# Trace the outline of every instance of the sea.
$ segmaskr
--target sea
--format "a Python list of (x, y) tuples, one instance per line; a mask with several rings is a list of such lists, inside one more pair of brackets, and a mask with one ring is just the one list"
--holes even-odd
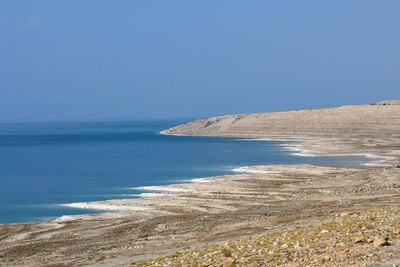
[(104, 212), (100, 210), (79, 209), (62, 206), (62, 204), (124, 198), (133, 198), (140, 197), (141, 190), (132, 189), (136, 187), (187, 182), (192, 179), (233, 173), (233, 169), (241, 166), (269, 164), (310, 164), (361, 167), (361, 164), (371, 160), (362, 156), (320, 157), (307, 157), (293, 155), (293, 151), (286, 149), (284, 142), (236, 138), (171, 136), (159, 134), (163, 130), (188, 121), (182, 120), (153, 120), (149, 121), (93, 122), (31, 123), (0, 123), (0, 224), (9, 223), (50, 221), (65, 215), (71, 215)]

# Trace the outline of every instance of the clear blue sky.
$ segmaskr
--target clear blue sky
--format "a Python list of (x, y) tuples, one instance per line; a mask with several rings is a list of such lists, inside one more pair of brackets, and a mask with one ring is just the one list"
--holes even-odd
[(331, 106), (346, 104), (359, 104), (400, 97), (400, 1), (348, 1), (284, 1), (184, 0), (104, 1), (100, 0), (62, 1), (29, 1), (1, 0), (0, 5), (0, 121), (114, 120), (205, 117), (216, 115)]

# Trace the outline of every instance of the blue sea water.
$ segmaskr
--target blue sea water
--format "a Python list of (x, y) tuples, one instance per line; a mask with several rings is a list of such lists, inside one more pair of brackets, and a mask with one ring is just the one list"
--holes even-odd
[(232, 173), (232, 168), (246, 165), (269, 164), (292, 164), (305, 163), (344, 166), (359, 166), (359, 162), (367, 162), (364, 158), (359, 156), (337, 157), (300, 157), (291, 155), (289, 151), (283, 149), (278, 141), (251, 141), (235, 138), (191, 137), (171, 136), (159, 135), (160, 131), (179, 124), (184, 121), (138, 121), (134, 122), (90, 122), (68, 123), (36, 123), (0, 124), (0, 223), (28, 222), (50, 220), (63, 215), (85, 214), (99, 211), (76, 209), (59, 206), (66, 203), (95, 201), (117, 198), (128, 198), (130, 194), (141, 193), (131, 187), (177, 183), (184, 180)]

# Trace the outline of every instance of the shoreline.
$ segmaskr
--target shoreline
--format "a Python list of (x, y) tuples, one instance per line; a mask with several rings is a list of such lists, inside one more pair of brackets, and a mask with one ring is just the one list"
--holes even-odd
[[(310, 140), (310, 137), (303, 139), (302, 136), (287, 138), (265, 137), (265, 135), (254, 136), (250, 137), (245, 135), (241, 136), (207, 134), (197, 136), (230, 137), (245, 138), (242, 140), (251, 141), (267, 141), (290, 142), (292, 143), (287, 143), (279, 144), (283, 149), (292, 151), (291, 155), (303, 157), (332, 157), (361, 156), (367, 159), (377, 159), (370, 162), (360, 163), (360, 167), (390, 167), (394, 166), (393, 161), (396, 161), (399, 157), (383, 155), (376, 153), (369, 153), (362, 150), (355, 153), (347, 151), (343, 153), (334, 152), (326, 153), (324, 146), (327, 147), (326, 143), (332, 140)], [(171, 193), (183, 193), (182, 189), (173, 188), (172, 186), (180, 183), (176, 183), (164, 186), (151, 186), (131, 188), (147, 191), (151, 193), (138, 194), (140, 198), (153, 197), (158, 197), (169, 196), (164, 192)], [(97, 200), (92, 202), (74, 203), (66, 204), (63, 206), (102, 210), (125, 211), (130, 209), (129, 207), (106, 204), (99, 205)], [(171, 130), (196, 122), (195, 121), (158, 132), (162, 135), (189, 136), (187, 133), (171, 132)], [(196, 181), (208, 181), (211, 177), (203, 177), (190, 180), (181, 181), (192, 183)], [(245, 169), (250, 166), (239, 166), (231, 170), (234, 171), (241, 168)], [(132, 207), (131, 210), (143, 210), (143, 207)], [(228, 115), (229, 116), (216, 117), (217, 122), (220, 118), (232, 116)], [(341, 138), (335, 140), (339, 142), (346, 138)], [(100, 203), (103, 203), (112, 200), (105, 200)], [(339, 145), (338, 151), (343, 150)], [(316, 143), (318, 147), (314, 147)], [(209, 121), (205, 124), (208, 125)]]
[[(284, 229), (298, 225), (308, 225), (310, 221), (321, 221), (336, 213), (343, 211), (354, 211), (361, 208), (367, 210), (388, 203), (400, 203), (400, 184), (392, 188), (393, 178), (400, 175), (400, 169), (379, 167), (371, 168), (357, 168), (304, 165), (270, 165), (244, 166), (234, 169), (235, 174), (206, 178), (201, 178), (199, 182), (150, 187), (144, 189), (163, 193), (155, 197), (107, 201), (103, 203), (132, 207), (143, 207), (134, 211), (128, 210), (95, 214), (64, 216), (55, 221), (0, 226), (0, 234), (2, 227), (7, 227), (7, 237), (0, 239), (0, 257), (12, 257), (12, 253), (1, 253), (17, 247), (22, 260), (42, 262), (44, 258), (52, 262), (62, 250), (65, 257), (62, 262), (73, 260), (70, 255), (77, 255), (81, 262), (89, 265), (98, 263), (87, 261), (89, 255), (107, 255), (101, 260), (105, 265), (127, 266), (129, 262), (137, 262), (171, 254), (179, 248), (203, 246), (240, 238), (259, 235), (275, 229)], [(52, 253), (43, 255), (38, 252), (34, 258), (22, 250), (27, 243), (36, 250), (50, 245)], [(59, 249), (50, 244), (57, 244), (62, 241), (62, 245)], [(105, 246), (110, 249), (103, 250), (98, 248)], [(77, 242), (71, 245), (71, 238)], [(123, 249), (114, 250), (115, 246)], [(20, 227), (27, 228), (21, 232)], [(6, 266), (12, 265), (8, 260)]]
[[(359, 163), (361, 168), (372, 167), (389, 167), (393, 165), (389, 164), (385, 164), (385, 162), (396, 159), (394, 157), (384, 156), (368, 153), (344, 154), (318, 154), (318, 151), (310, 151), (309, 149), (303, 148), (308, 140), (296, 140), (292, 142), (297, 144), (288, 144), (290, 143), (278, 144), (285, 150), (294, 151), (290, 155), (304, 157), (332, 157), (361, 156), (367, 159), (377, 159), (377, 160), (363, 163)], [(131, 194), (139, 198), (173, 197), (171, 194), (178, 193), (186, 193), (195, 192), (193, 189), (183, 188), (179, 185), (187, 183), (208, 183), (215, 179), (215, 176), (210, 176), (185, 180), (175, 183), (164, 185), (141, 186), (129, 188), (129, 189), (147, 191), (148, 193)], [(113, 204), (112, 201), (125, 200), (130, 199), (109, 199), (101, 201), (79, 202), (73, 203), (59, 204), (59, 206), (68, 207), (84, 210), (98, 210), (103, 212), (97, 213), (97, 215), (109, 212), (138, 211), (150, 211), (149, 207)], [(253, 167), (257, 167), (257, 165), (252, 165), (248, 166), (242, 166), (231, 169), (232, 173), (258, 173), (269, 174), (275, 172), (271, 172), (251, 169)], [(89, 214), (71, 215), (64, 215), (49, 221), (59, 221), (66, 217), (71, 218), (68, 220), (77, 220), (92, 219), (94, 214), (87, 213)], [(290, 141), (288, 140), (260, 138), (246, 138), (245, 141)], [(333, 166), (337, 168), (342, 166)], [(261, 166), (269, 166), (267, 165), (258, 165)], [(163, 130), (159, 133), (162, 134)]]
[[(289, 227), (313, 225), (330, 218), (336, 214), (356, 212), (362, 210), (372, 211), (382, 207), (397, 207), (400, 203), (400, 170), (399, 166), (400, 152), (400, 124), (383, 116), (377, 121), (386, 123), (382, 128), (374, 128), (376, 119), (361, 112), (362, 118), (370, 121), (367, 127), (360, 125), (357, 133), (358, 125), (338, 123), (329, 124), (326, 120), (330, 115), (322, 116), (324, 124), (316, 123), (307, 128), (308, 132), (300, 131), (298, 127), (304, 127), (304, 120), (297, 121), (299, 115), (315, 119), (315, 111), (319, 117), (321, 110), (301, 111), (286, 112), (279, 119), (285, 123), (284, 127), (270, 118), (281, 114), (234, 115), (197, 121), (163, 131), (162, 134), (213, 136), (268, 139), (295, 143), (282, 145), (292, 152), (307, 155), (322, 156), (326, 155), (343, 156), (355, 155), (375, 159), (366, 166), (360, 168), (325, 166), (305, 164), (241, 166), (233, 169), (233, 174), (187, 180), (183, 183), (151, 187), (139, 187), (145, 197), (130, 199), (118, 199), (96, 202), (95, 205), (113, 205), (127, 210), (94, 214), (64, 216), (57, 221), (0, 225), (0, 265), (48, 265), (59, 263), (63, 266), (96, 265), (126, 266), (133, 262), (150, 260), (190, 248), (210, 247), (214, 244), (222, 244), (227, 241), (246, 238), (284, 230)], [(321, 113), (344, 112), (344, 120), (349, 118), (348, 113), (359, 109), (366, 110), (390, 109), (392, 114), (399, 114), (400, 105), (393, 107), (381, 106), (349, 107), (325, 110)], [(279, 125), (279, 130), (273, 129), (269, 125)], [(354, 120), (359, 121), (359, 117), (351, 113)], [(266, 116), (268, 120), (263, 120), (262, 116)], [(290, 120), (289, 115), (296, 119)], [(330, 133), (324, 132), (325, 127)]]
[[(1, 225), (18, 224), (50, 222), (71, 221), (75, 220), (79, 221), (84, 220), (90, 220), (101, 216), (106, 213), (115, 213), (129, 211), (133, 212), (146, 211), (151, 211), (149, 207), (126, 205), (119, 205), (120, 200), (130, 200), (133, 198), (119, 199), (109, 199), (100, 201), (80, 202), (57, 204), (57, 206), (66, 207), (82, 210), (97, 210), (102, 212), (93, 214), (89, 212), (84, 214), (70, 215), (66, 214), (58, 217), (47, 220), (31, 222), (6, 223)], [(317, 151), (310, 150), (309, 148), (305, 148), (310, 140), (296, 140), (282, 139), (260, 138), (255, 137), (242, 139), (248, 141), (268, 141), (293, 142), (289, 143), (277, 144), (286, 150), (293, 151), (290, 155), (304, 157), (332, 157), (361, 156), (367, 159), (372, 158), (376, 160), (359, 164), (361, 168), (376, 167), (391, 167), (393, 164), (386, 164), (385, 162), (396, 159), (395, 157), (385, 156), (370, 153), (338, 154), (322, 154)], [(139, 194), (127, 194), (137, 197), (136, 199), (140, 199), (164, 197), (171, 197), (173, 193), (182, 193), (195, 192), (191, 189), (184, 189), (178, 185), (189, 183), (209, 183), (216, 177), (214, 176), (189, 179), (180, 181), (171, 184), (133, 187), (128, 189), (147, 191)], [(268, 173), (270, 172), (253, 170), (250, 168), (258, 165), (251, 165), (249, 166), (242, 166), (231, 169), (232, 173)], [(159, 134), (165, 134), (163, 130)], [(181, 137), (186, 135), (177, 135)], [(106, 217), (110, 216), (106, 214)]]
[[(370, 153), (355, 153), (333, 154), (321, 154), (314, 150), (314, 152), (304, 148), (304, 143), (300, 143), (303, 142), (308, 142), (303, 140), (298, 140), (299, 144), (282, 144), (283, 148), (291, 151), (295, 151), (290, 155), (309, 157), (332, 157), (339, 156), (337, 157), (344, 156), (361, 156), (367, 159), (377, 159), (371, 162), (360, 163), (361, 166), (378, 167), (391, 167), (393, 164), (387, 164), (384, 162), (392, 161), (397, 159), (396, 157), (388, 156), (384, 156), (376, 154)], [(261, 138), (256, 140), (262, 140)], [(270, 140), (269, 138), (264, 140)], [(279, 140), (274, 140), (277, 141)]]

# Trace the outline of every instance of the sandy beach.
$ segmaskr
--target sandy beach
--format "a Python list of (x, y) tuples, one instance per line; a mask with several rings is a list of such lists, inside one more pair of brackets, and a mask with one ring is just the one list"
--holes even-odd
[[(380, 208), (397, 207), (400, 203), (400, 99), (372, 104), (319, 109), (223, 116), (195, 121), (163, 131), (163, 134), (195, 136), (224, 136), (288, 141), (285, 148), (300, 156), (339, 155), (363, 155), (374, 160), (364, 168), (352, 168), (309, 165), (284, 165), (244, 166), (235, 170), (238, 174), (195, 179), (189, 183), (140, 188), (149, 191), (140, 198), (68, 204), (73, 207), (90, 208), (120, 211), (91, 215), (64, 216), (52, 222), (26, 223), (0, 225), (0, 266), (124, 266), (169, 255), (178, 251), (185, 251), (222, 244), (229, 240), (255, 237), (278, 231), (284, 231), (292, 227), (314, 225), (345, 212), (352, 213)], [(388, 257), (389, 253), (367, 259), (369, 265), (377, 264)], [(366, 265), (365, 258), (355, 256), (353, 265)], [(309, 265), (321, 266), (317, 262)]]

